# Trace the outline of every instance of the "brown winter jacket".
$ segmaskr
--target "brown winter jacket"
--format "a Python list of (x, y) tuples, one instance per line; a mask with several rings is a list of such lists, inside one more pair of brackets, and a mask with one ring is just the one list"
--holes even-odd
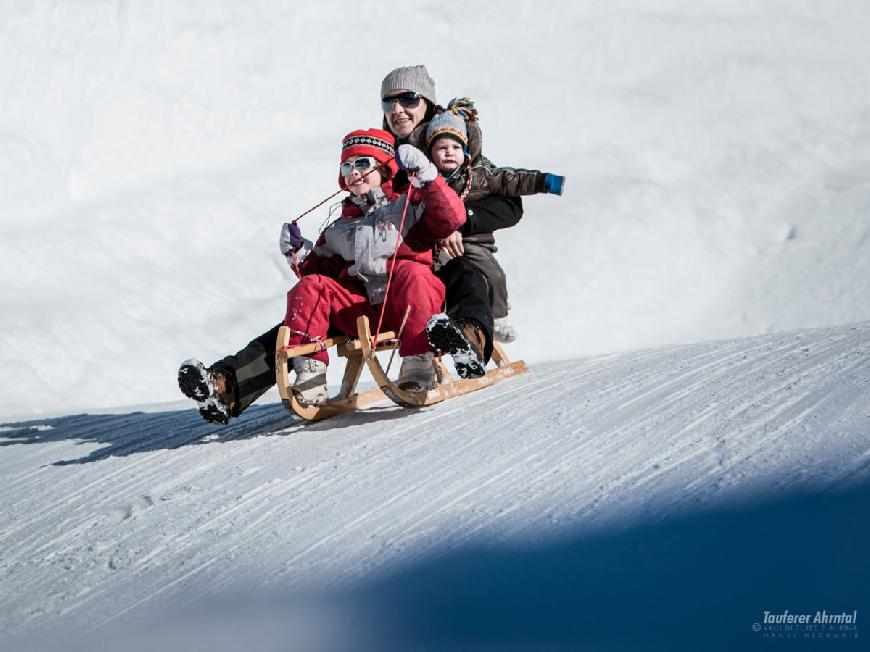
[[(537, 170), (496, 166), (482, 154), (482, 131), (477, 120), (466, 121), (468, 148), (466, 164), (452, 175), (445, 175), (451, 188), (465, 201), (475, 201), (492, 194), (515, 197), (536, 194), (544, 192), (544, 173)], [(429, 154), (425, 138), (429, 121), (418, 124), (404, 141)], [(439, 106), (434, 110), (439, 113), (445, 110)]]
[(544, 192), (544, 173), (540, 171), (516, 168), (494, 166), (485, 157), (481, 157), (478, 163), (470, 165), (464, 164), (453, 173), (447, 176), (448, 183), (464, 201), (474, 201), (491, 194), (517, 197), (535, 194)]
[[(511, 168), (498, 168), (482, 154), (482, 132), (478, 121), (466, 122), (469, 152), (467, 158), (472, 168), (481, 165), (495, 171), (495, 175), (487, 171), (472, 172), (472, 176), (479, 175), (476, 183), (473, 177), (471, 192), (477, 188), (473, 196), (462, 197), (467, 209), (467, 220), (462, 229), (463, 239), (469, 242), (475, 242), (489, 246), (494, 245), (495, 241), (492, 231), (513, 226), (522, 219), (523, 209), (520, 196), (543, 191), (539, 189), (527, 192), (503, 193), (499, 190), (491, 188), (490, 184), (503, 184), (512, 185), (511, 176)], [(418, 124), (406, 138), (396, 138), (397, 144), (408, 143), (428, 154), (425, 135), (429, 124), (429, 119)], [(451, 180), (448, 184), (461, 196), (467, 182), (467, 177), (460, 171), (461, 178)], [(515, 170), (522, 173), (523, 178), (517, 190), (528, 191), (529, 183), (528, 174), (537, 171), (525, 170)], [(443, 107), (435, 106), (435, 114), (445, 111)], [(385, 117), (383, 123), (384, 130), (390, 131)], [(536, 178), (534, 184), (543, 184), (542, 174), (540, 181)], [(505, 173), (500, 175), (502, 169)]]

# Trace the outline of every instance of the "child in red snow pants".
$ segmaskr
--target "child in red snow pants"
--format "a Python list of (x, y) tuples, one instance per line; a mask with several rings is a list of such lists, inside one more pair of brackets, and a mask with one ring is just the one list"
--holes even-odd
[[(345, 276), (338, 280), (318, 274), (303, 276), (287, 294), (287, 310), (284, 323), (291, 329), (290, 346), (324, 340), (332, 326), (349, 336), (357, 335), (356, 319), (363, 314), (367, 316), (375, 329), (382, 305), (373, 306), (369, 303), (363, 285), (353, 277)], [(429, 267), (415, 260), (396, 260), (383, 321), (382, 330), (399, 331), (407, 308), (411, 306), (400, 340), (399, 354), (403, 357), (432, 351), (425, 332), (426, 325), (432, 315), (441, 311), (445, 293), (444, 285), (431, 271)], [(328, 364), (328, 352), (321, 351), (308, 356)]]

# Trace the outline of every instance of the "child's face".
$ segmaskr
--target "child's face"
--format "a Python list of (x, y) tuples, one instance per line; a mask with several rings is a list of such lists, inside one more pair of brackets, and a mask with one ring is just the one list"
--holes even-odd
[[(374, 158), (370, 157), (352, 156), (343, 165), (344, 169), (341, 170), (346, 186), (351, 193), (358, 196), (364, 195), (374, 188), (380, 187), (383, 181), (377, 162)], [(362, 168), (357, 165), (353, 165), (358, 161), (366, 158), (367, 167)], [(347, 168), (351, 168), (349, 174), (344, 174)]]
[(440, 171), (452, 171), (459, 167), (464, 162), (465, 156), (463, 146), (455, 139), (448, 137), (442, 137), (435, 140), (431, 147), (431, 157), (433, 162)]

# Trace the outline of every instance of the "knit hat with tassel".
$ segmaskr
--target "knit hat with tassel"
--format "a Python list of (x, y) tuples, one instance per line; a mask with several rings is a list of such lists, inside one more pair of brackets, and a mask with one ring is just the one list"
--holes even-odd
[(472, 101), (468, 98), (456, 98), (451, 100), (446, 109), (432, 118), (426, 130), (426, 145), (428, 149), (436, 139), (446, 136), (453, 138), (462, 144), (466, 151), (468, 150), (468, 136), (466, 122), (474, 122), (477, 118), (477, 111)]

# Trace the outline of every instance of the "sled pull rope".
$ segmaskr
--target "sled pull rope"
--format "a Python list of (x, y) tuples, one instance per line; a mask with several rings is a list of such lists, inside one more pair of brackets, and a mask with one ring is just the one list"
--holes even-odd
[[(333, 193), (292, 220), (292, 223), (295, 224), (305, 216), (319, 208), (344, 191), (343, 189), (340, 189)], [(302, 274), (297, 259), (297, 254), (294, 250), (292, 253), (292, 266), (298, 278), (301, 278)], [(362, 181), (381, 166), (379, 165), (373, 167), (361, 176)], [(381, 165), (386, 165), (396, 157), (390, 157)]]
[[(403, 331), (405, 326), (412, 306), (409, 304), (406, 308), (401, 325), (397, 334), (396, 339), (400, 345)], [(390, 369), (394, 359), (397, 348), (392, 349), (385, 373), (387, 375), (389, 375)]]
[[(402, 240), (402, 236), (404, 224), (408, 206), (410, 202), (410, 194), (414, 185), (409, 185), (408, 191), (406, 195), (406, 201), (403, 210), (399, 226), (399, 236), (396, 240), (396, 244), (390, 261), (391, 263), (386, 286), (385, 293), (372, 345), (373, 350), (377, 342), (381, 329), (386, 308), (388, 302), (398, 249)], [(412, 173), (409, 174), (409, 181), (411, 181), (415, 175)]]
[[(301, 279), (302, 276), (297, 257), (297, 251), (292, 251), (291, 254), (292, 262), (292, 266), (296, 274), (297, 278)], [(295, 219), (294, 222), (295, 224)]]
[[(345, 191), (346, 190), (340, 189), (333, 193), (318, 203), (302, 213), (291, 222), (295, 224), (302, 218), (319, 208), (336, 196)], [(360, 175), (362, 180), (366, 179), (369, 175), (378, 169), (382, 165), (386, 165), (396, 157), (390, 157), (383, 163), (373, 167), (364, 174)]]

